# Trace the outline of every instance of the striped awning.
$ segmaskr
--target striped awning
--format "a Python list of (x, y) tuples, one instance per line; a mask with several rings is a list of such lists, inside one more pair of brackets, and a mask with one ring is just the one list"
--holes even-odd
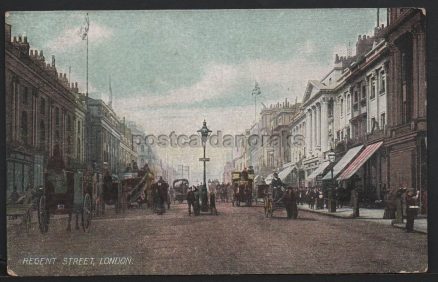
[[(339, 160), (333, 168), (333, 178), (335, 178), (336, 179), (339, 174), (343, 171), (345, 167), (352, 162), (352, 161), (359, 153), (364, 146), (363, 145), (359, 145), (348, 150), (346, 154)], [(328, 180), (332, 179), (331, 174), (331, 172), (328, 172), (323, 178), (323, 180)]]
[(337, 180), (346, 180), (353, 176), (364, 163), (380, 148), (383, 143), (383, 141), (381, 141), (367, 146), (354, 160), (340, 175)]
[(292, 163), (291, 165), (289, 165), (282, 170), (280, 171), (278, 175), (281, 180), (284, 181), (285, 181), (285, 180), (295, 167)]

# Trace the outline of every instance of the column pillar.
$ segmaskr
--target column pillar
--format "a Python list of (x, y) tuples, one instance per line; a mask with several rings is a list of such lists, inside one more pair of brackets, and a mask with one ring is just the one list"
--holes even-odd
[(328, 149), (328, 126), (329, 128), (328, 119), (328, 103), (324, 98), (321, 103), (321, 152), (326, 152)]
[(317, 149), (321, 150), (321, 114), (320, 110), (321, 110), (319, 105), (316, 105), (316, 125), (316, 143)]
[(317, 120), (316, 107), (313, 107), (313, 151), (316, 151), (317, 147)]
[(310, 129), (311, 121), (310, 112), (311, 111), (307, 110), (306, 115), (305, 133), (305, 149), (306, 157), (308, 156), (311, 149), (311, 138)]
[(313, 122), (313, 112), (311, 108), (309, 111), (310, 115), (309, 126), (309, 141), (310, 139), (309, 148), (309, 152), (312, 153), (313, 151), (313, 127), (314, 129)]

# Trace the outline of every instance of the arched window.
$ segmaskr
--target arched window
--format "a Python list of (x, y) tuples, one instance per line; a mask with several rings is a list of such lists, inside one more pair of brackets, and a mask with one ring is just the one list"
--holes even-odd
[(21, 138), (24, 143), (27, 144), (28, 130), (27, 113), (28, 112), (23, 111), (21, 117)]
[(141, 152), (144, 152), (144, 145), (141, 145)]

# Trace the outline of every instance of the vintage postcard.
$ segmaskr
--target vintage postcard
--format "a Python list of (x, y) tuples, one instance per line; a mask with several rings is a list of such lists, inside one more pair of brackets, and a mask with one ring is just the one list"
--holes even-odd
[(400, 8), (315, 9), (70, 11), (10, 11), (5, 14), (5, 71), (7, 195), (7, 262), (9, 275), (27, 276), (250, 274), (378, 273), (423, 272), (428, 268), (427, 243), (427, 124), (426, 9)]

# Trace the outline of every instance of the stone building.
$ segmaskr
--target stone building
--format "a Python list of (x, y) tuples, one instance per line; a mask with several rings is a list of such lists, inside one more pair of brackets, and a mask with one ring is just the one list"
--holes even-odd
[(65, 73), (61, 73), (57, 70), (54, 56), (52, 56), (51, 64), (47, 63), (42, 51), (32, 50), (26, 36), (12, 37), (11, 25), (5, 24), (5, 77), (6, 89), (5, 94), (6, 110), (7, 184), (7, 191), (11, 192), (15, 186), (19, 192), (24, 190), (28, 185), (43, 185), (43, 173), (48, 159), (53, 153), (55, 146), (59, 148), (65, 164), (68, 168), (80, 167), (84, 165), (84, 158), (83, 151), (77, 148), (83, 148), (83, 131), (85, 111), (82, 94), (78, 93), (77, 83), (70, 84)]
[(427, 183), (427, 151), (427, 125), (426, 116), (427, 100), (426, 37), (426, 19), (424, 10), (411, 8), (388, 8), (388, 27), (382, 31), (382, 35), (388, 43), (389, 47), (388, 84), (387, 105), (388, 109), (386, 146), (388, 157), (388, 187), (393, 190), (403, 186), (415, 188), (420, 194), (420, 202), (425, 212), (425, 206)]
[(131, 163), (137, 160), (137, 153), (134, 151), (131, 132), (124, 122), (119, 119), (113, 109), (100, 99), (94, 99), (89, 97), (87, 103), (89, 119), (87, 124), (88, 138), (87, 136), (89, 162), (94, 165), (95, 169), (102, 170), (106, 162), (112, 173), (116, 174), (124, 172)]

